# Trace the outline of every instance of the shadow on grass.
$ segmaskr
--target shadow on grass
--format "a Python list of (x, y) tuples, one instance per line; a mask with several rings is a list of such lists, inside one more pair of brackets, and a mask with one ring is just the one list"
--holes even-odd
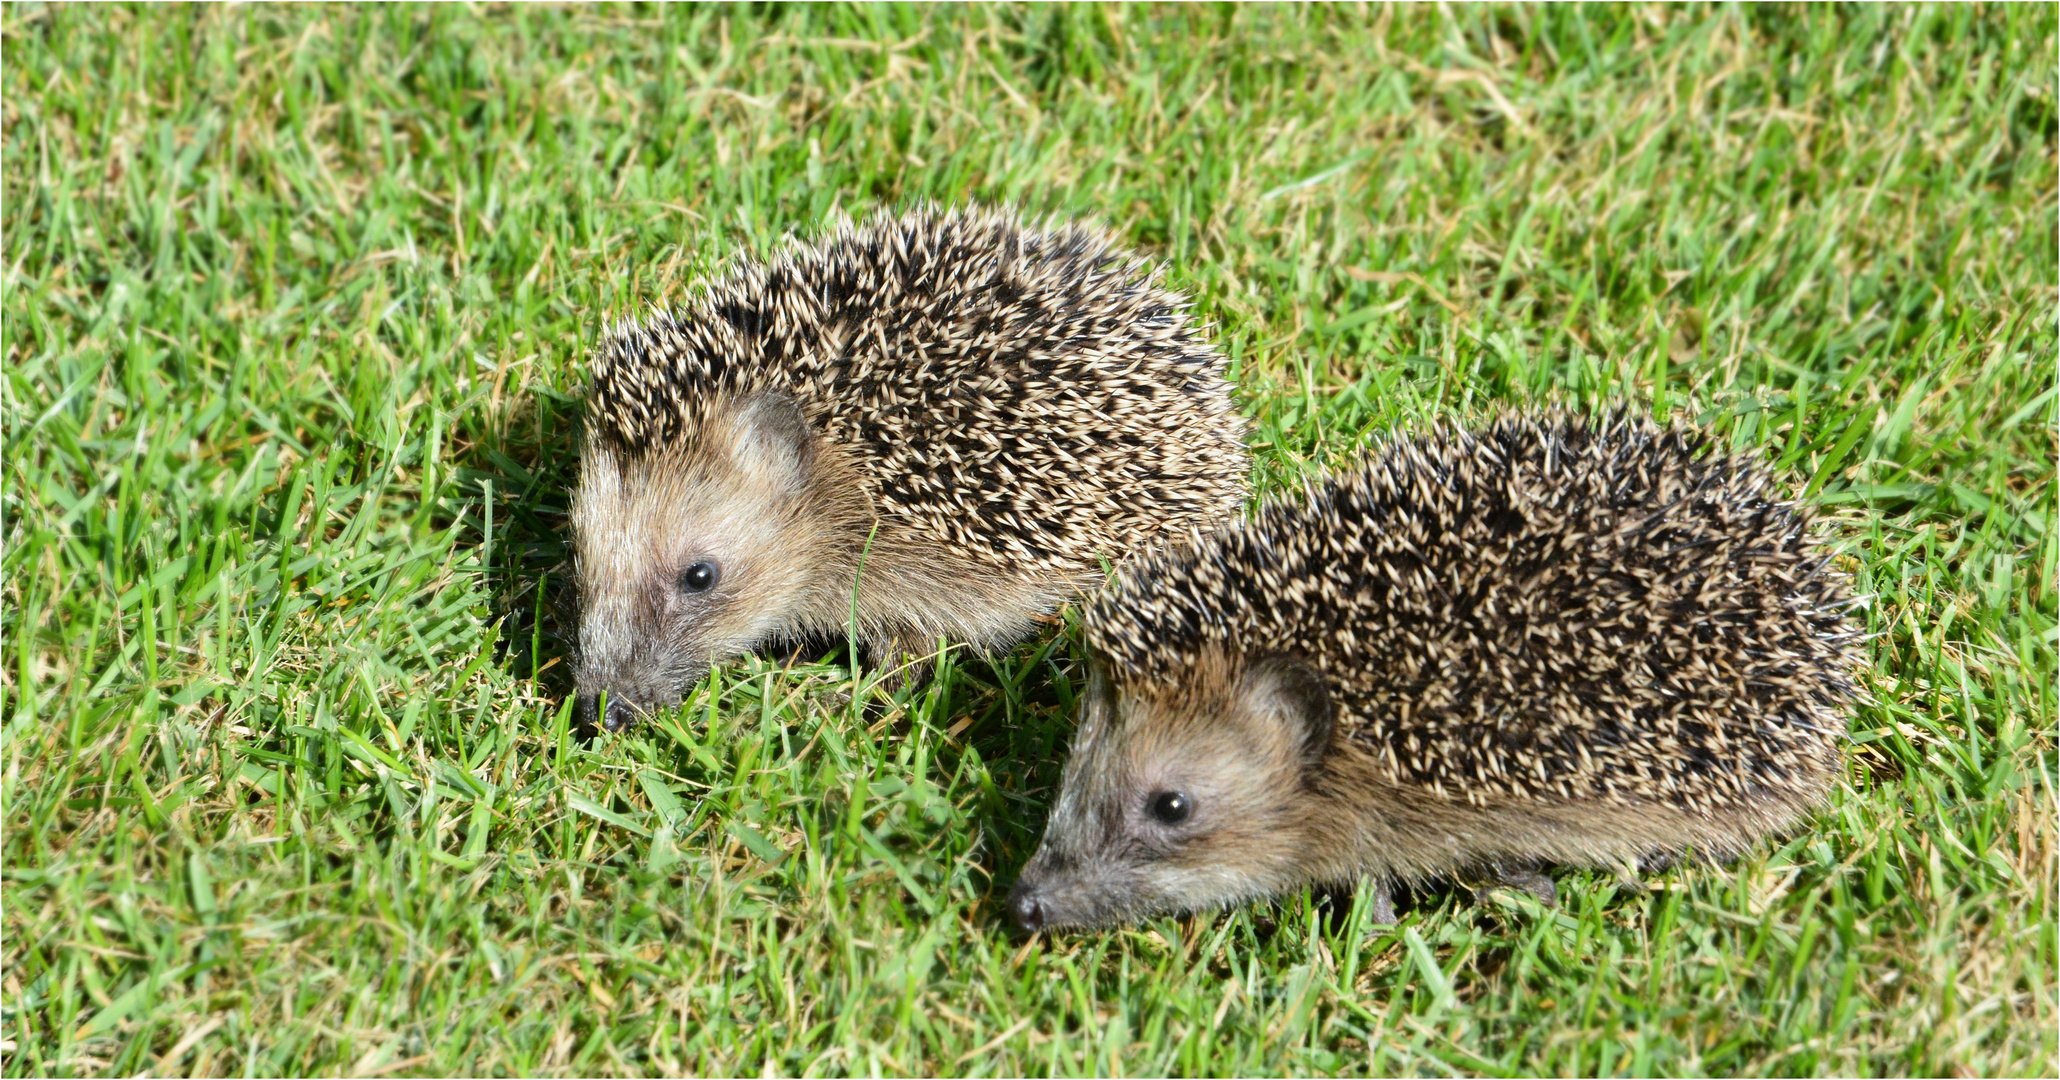
[(498, 624), (497, 659), (516, 678), (534, 678), (550, 698), (561, 701), (573, 692), (573, 647), (578, 620), (568, 515), (570, 495), (577, 472), (581, 404), (576, 394), (532, 384), (523, 387), (498, 418), (467, 425), (453, 445), (456, 493), (445, 505), (453, 518), (468, 509), (457, 543), (482, 547), (490, 622)]

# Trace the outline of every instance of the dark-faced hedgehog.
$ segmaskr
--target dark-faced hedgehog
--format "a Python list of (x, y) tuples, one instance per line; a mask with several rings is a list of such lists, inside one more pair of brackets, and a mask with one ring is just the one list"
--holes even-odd
[(928, 655), (940, 638), (988, 649), (1026, 637), (1038, 617), (1105, 576), (1105, 568), (1166, 533), (1215, 523), (1237, 512), (1247, 494), (1249, 460), (1221, 358), (1187, 317), (1187, 302), (1105, 235), (1079, 226), (1031, 227), (1003, 212), (922, 209), (837, 230), (813, 245), (793, 245), (768, 264), (739, 260), (684, 311), (617, 328), (599, 345), (591, 364), (585, 445), (572, 510), (580, 609), (576, 675), (585, 718), (618, 729), (643, 710), (673, 702), (714, 663), (775, 640), (855, 634), (876, 666)]
[(1388, 888), (1478, 875), (1557, 898), (1546, 866), (1634, 869), (1684, 854), (1722, 860), (1799, 821), (1836, 777), (1857, 662), (1846, 580), (1813, 536), (1806, 510), (1779, 497), (1767, 469), (1696, 434), (1618, 415), (1607, 419), (1506, 416), (1474, 434), (1443, 426), (1398, 442), (1299, 500), (1270, 502), (1253, 519), (1134, 560), (1083, 612), (1092, 675), (1047, 832), (1008, 901), (1021, 927), (1091, 926), (1276, 896), (1301, 886), (1375, 888), (1375, 917), (1392, 921)]

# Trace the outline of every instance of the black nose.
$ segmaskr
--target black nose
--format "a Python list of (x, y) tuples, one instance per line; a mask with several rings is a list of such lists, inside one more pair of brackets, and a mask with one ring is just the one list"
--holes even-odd
[(618, 732), (629, 728), (636, 718), (635, 708), (626, 700), (621, 700), (609, 695), (604, 716), (599, 713), (600, 694), (581, 694), (578, 703), (578, 714), (583, 722), (597, 726), (611, 732)]
[(1026, 888), (1025, 883), (1020, 883), (1013, 889), (1007, 905), (1008, 912), (1015, 923), (1026, 932), (1035, 933), (1045, 925), (1046, 917), (1044, 909), (1032, 890)]

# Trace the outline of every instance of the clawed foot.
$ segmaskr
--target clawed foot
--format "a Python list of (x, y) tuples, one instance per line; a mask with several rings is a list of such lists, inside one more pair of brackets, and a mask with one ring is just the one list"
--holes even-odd
[(1396, 925), (1397, 919), (1390, 885), (1386, 880), (1369, 883), (1371, 894), (1369, 905), (1372, 923), (1376, 925)]
[(935, 645), (910, 639), (896, 637), (867, 643), (866, 649), (870, 663), (882, 673), (879, 686), (891, 695), (907, 688), (919, 686), (928, 681), (935, 667)]
[(1644, 875), (1664, 873), (1673, 869), (1684, 861), (1685, 852), (1677, 851), (1660, 851), (1643, 856), (1638, 862), (1637, 867), (1640, 874)]
[(1556, 884), (1534, 864), (1499, 862), (1490, 867), (1495, 883), (1524, 891), (1548, 908), (1558, 907)]

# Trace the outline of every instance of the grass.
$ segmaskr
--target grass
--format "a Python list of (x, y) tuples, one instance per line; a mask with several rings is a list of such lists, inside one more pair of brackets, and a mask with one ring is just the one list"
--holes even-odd
[[(6, 1073), (1758, 1073), (2053, 1074), (2056, 1070), (2056, 351), (2056, 17), (2053, 8), (1205, 8), (129, 9), (12, 5), (0, 10), (5, 569), (0, 715), (5, 880), (0, 919), (0, 1046)], [(1831, 514), (1868, 603), (1873, 702), (1853, 715), (1849, 778), (1808, 829), (1731, 866), (1671, 872), (1634, 891), (1603, 875), (1564, 875), (1559, 912), (1459, 887), (1418, 896), (1394, 930), (1318, 898), (1026, 943), (999, 921), (1000, 899), (1036, 840), (1068, 736), (1077, 640), (1062, 628), (1002, 658), (950, 657), (931, 683), (891, 696), (832, 654), (726, 665), (665, 718), (624, 737), (585, 741), (568, 724), (560, 587), (582, 355), (605, 319), (677, 299), (721, 259), (844, 214), (918, 198), (987, 200), (1102, 220), (1164, 260), (1233, 357), (1266, 488), (1277, 489), (1414, 417), (1479, 415), (1502, 401), (1631, 402), (1760, 448)]]

